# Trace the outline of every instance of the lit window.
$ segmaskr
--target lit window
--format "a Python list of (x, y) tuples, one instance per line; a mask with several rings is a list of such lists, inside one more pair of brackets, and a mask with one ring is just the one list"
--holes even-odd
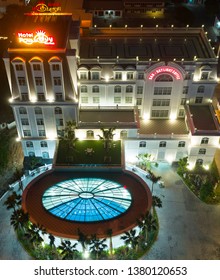
[(207, 80), (209, 77), (209, 72), (207, 71), (202, 71), (201, 74), (201, 80)]
[(172, 87), (155, 87), (154, 90), (154, 95), (171, 95), (172, 89)]
[(93, 97), (93, 103), (98, 104), (100, 102), (100, 98), (98, 97)]
[(121, 103), (121, 97), (114, 97), (114, 103), (117, 104)]
[(87, 138), (94, 138), (94, 132), (91, 130), (89, 130), (85, 133), (87, 134)]
[(170, 104), (170, 99), (153, 99), (153, 103), (152, 106), (169, 106)]
[(88, 97), (81, 97), (81, 103), (88, 103)]
[(137, 97), (136, 102), (137, 107), (139, 104), (139, 106), (142, 105), (142, 98), (138, 98)]
[(168, 116), (169, 110), (152, 110), (151, 117), (154, 118), (167, 118)]

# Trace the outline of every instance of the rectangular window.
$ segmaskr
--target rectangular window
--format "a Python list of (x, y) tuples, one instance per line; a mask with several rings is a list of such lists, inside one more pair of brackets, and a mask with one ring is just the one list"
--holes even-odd
[(127, 79), (129, 80), (133, 80), (134, 78), (134, 73), (132, 72), (127, 72)]
[(92, 92), (95, 93), (99, 93), (99, 86), (93, 86), (92, 88)]
[(63, 96), (62, 93), (59, 92), (60, 93), (56, 92), (58, 93), (55, 93), (55, 100), (58, 101), (62, 101), (63, 100)]
[(45, 97), (44, 93), (37, 93), (37, 97), (38, 101), (45, 101)]
[(26, 86), (26, 81), (24, 77), (18, 77), (18, 80), (19, 86)]
[(100, 97), (93, 97), (93, 103), (98, 104), (99, 104), (100, 100)]
[(21, 64), (16, 64), (15, 67), (16, 71), (23, 71), (23, 65)]
[(46, 135), (45, 130), (38, 130), (38, 135), (41, 137), (45, 137)]
[(121, 102), (121, 97), (114, 97), (114, 103), (116, 104), (120, 104)]
[(187, 86), (183, 86), (183, 92), (181, 93), (186, 94), (188, 94), (188, 91), (189, 87)]
[(137, 94), (143, 94), (143, 86), (138, 86), (137, 89)]
[(179, 116), (180, 117), (184, 117), (185, 115), (185, 110), (183, 109), (179, 109), (178, 117)]
[(41, 118), (39, 118), (36, 120), (37, 124), (38, 125), (44, 125), (44, 120)]
[(197, 104), (198, 104), (202, 103), (203, 99), (203, 97), (196, 97), (195, 102)]
[(21, 100), (24, 101), (29, 101), (29, 98), (28, 93), (21, 93)]
[(125, 103), (127, 103), (131, 104), (133, 102), (133, 98), (131, 97), (125, 97)]
[(151, 116), (153, 117), (151, 118), (167, 118), (169, 113), (169, 110), (152, 110)]
[(138, 105), (142, 105), (142, 98), (138, 98), (137, 97), (136, 102), (137, 107)]
[(140, 80), (144, 79), (144, 73), (138, 73), (138, 80)]
[(27, 137), (31, 136), (31, 131), (29, 130), (23, 130), (24, 137)]
[(52, 70), (55, 71), (59, 71), (60, 69), (60, 65), (58, 64), (52, 64)]
[(33, 64), (33, 70), (36, 71), (40, 71), (41, 69), (40, 64)]
[(43, 84), (43, 82), (42, 77), (35, 77), (35, 82), (36, 86), (42, 86)]
[(99, 80), (99, 72), (92, 72), (92, 80)]
[(80, 79), (82, 80), (86, 80), (87, 78), (87, 73), (85, 72), (80, 72)]
[(180, 105), (185, 105), (187, 100), (186, 98), (182, 98), (181, 101)]
[(209, 77), (209, 72), (205, 71), (202, 71), (201, 74), (201, 80), (207, 80)]
[(27, 118), (22, 118), (21, 120), (21, 124), (24, 125), (29, 125), (29, 122)]
[(122, 73), (120, 72), (116, 72), (115, 75), (115, 79), (120, 80), (122, 79)]
[(83, 104), (88, 103), (88, 97), (81, 97), (81, 103), (85, 103)]
[(153, 103), (152, 106), (170, 106), (170, 99), (153, 99)]
[(56, 125), (59, 126), (64, 126), (64, 122), (63, 119), (56, 119)]
[(61, 77), (53, 77), (53, 80), (54, 86), (61, 86)]
[(155, 87), (154, 90), (154, 95), (171, 95), (172, 89), (172, 87)]

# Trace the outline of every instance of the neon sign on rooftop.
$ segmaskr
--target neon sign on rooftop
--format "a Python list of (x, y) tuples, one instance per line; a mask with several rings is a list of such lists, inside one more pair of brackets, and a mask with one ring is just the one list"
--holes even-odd
[(177, 79), (175, 80), (180, 80), (181, 78), (181, 73), (176, 69), (172, 67), (166, 66), (161, 66), (163, 67), (159, 67), (155, 69), (150, 73), (148, 78), (149, 80), (153, 80), (154, 79), (156, 75), (164, 73), (167, 73), (172, 75)]
[(47, 45), (55, 45), (54, 38), (53, 36), (47, 36), (45, 31), (40, 30), (35, 32), (18, 32), (17, 36), (20, 43), (24, 43), (28, 45), (31, 45), (35, 43)]

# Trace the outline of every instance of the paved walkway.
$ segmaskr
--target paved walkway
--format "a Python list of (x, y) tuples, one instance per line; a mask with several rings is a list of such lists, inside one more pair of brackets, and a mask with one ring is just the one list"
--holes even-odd
[[(169, 165), (165, 164), (161, 164), (157, 170), (158, 175), (162, 175), (166, 187), (162, 189), (156, 186), (154, 188), (154, 194), (162, 198), (163, 207), (157, 210), (160, 224), (160, 229), (158, 239), (150, 251), (143, 259), (154, 260), (176, 260), (180, 259), (187, 260), (209, 260), (220, 259), (220, 206), (213, 206), (204, 204), (193, 195), (183, 183), (179, 176), (175, 173)], [(20, 244), (17, 240), (13, 229), (10, 225), (10, 213), (3, 204), (7, 196), (0, 201), (0, 219), (1, 223), (0, 232), (0, 259), (11, 259), (26, 260), (31, 259), (27, 253), (22, 248)], [(145, 174), (139, 173), (144, 179)], [(151, 182), (147, 181), (150, 187)]]

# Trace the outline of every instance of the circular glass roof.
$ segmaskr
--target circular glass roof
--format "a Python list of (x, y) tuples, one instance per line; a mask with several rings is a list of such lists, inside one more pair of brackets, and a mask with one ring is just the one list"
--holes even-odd
[(44, 193), (42, 198), (43, 206), (52, 214), (63, 219), (79, 222), (91, 222), (107, 220), (114, 218), (123, 213), (130, 207), (132, 199), (130, 194), (126, 188), (126, 186), (123, 186), (116, 182), (99, 178), (78, 178), (76, 179), (72, 179), (60, 182), (48, 188)]

